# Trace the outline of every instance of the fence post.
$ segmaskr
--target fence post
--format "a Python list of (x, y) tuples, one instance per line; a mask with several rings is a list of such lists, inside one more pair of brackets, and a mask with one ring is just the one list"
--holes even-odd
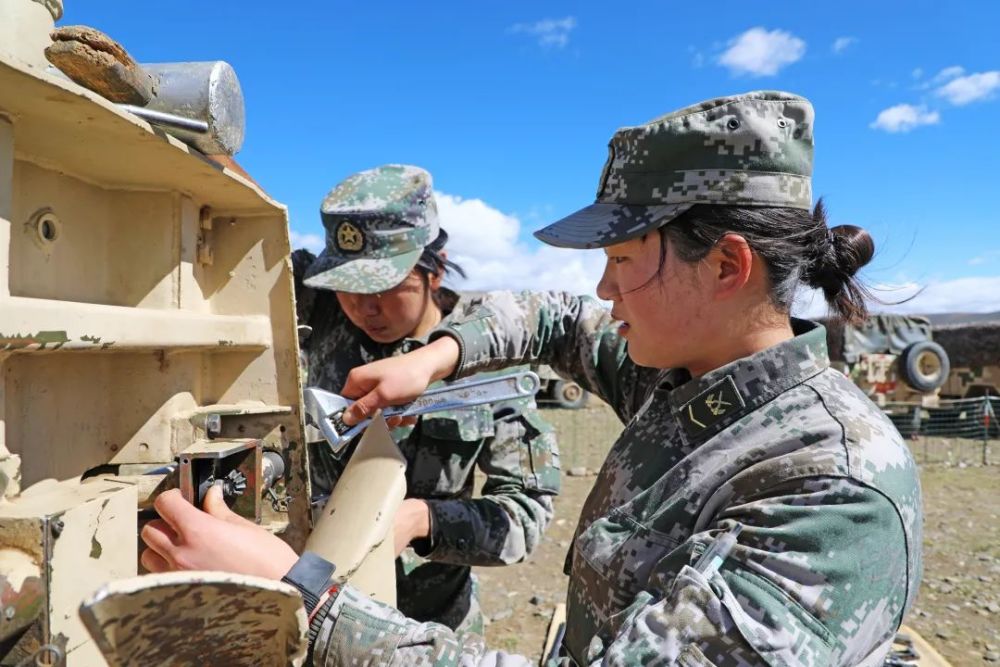
[(988, 452), (989, 444), (989, 438), (991, 422), (996, 417), (993, 413), (990, 397), (987, 395), (983, 397), (983, 465), (987, 466), (989, 462)]

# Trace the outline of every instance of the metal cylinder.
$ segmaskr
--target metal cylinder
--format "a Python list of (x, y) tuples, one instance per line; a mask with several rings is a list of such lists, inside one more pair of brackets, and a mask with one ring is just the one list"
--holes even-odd
[(50, 35), (54, 27), (54, 23), (62, 14), (62, 0), (0, 0), (0, 44), (4, 50), (10, 52), (28, 64), (44, 69), (48, 64), (44, 51), (52, 42)]
[(243, 144), (245, 132), (245, 107), (241, 87), (234, 69), (225, 61), (141, 64), (156, 80), (156, 95), (146, 108), (208, 123), (208, 131), (204, 133), (189, 131), (175, 127), (170, 127), (170, 133), (206, 154), (220, 154), (233, 155), (239, 151)]
[(276, 482), (282, 478), (285, 472), (285, 464), (284, 460), (278, 452), (266, 451), (262, 455), (262, 489), (265, 491), (273, 487)]

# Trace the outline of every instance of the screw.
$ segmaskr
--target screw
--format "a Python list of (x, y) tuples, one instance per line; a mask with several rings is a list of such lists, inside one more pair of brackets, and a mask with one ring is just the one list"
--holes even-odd
[(7, 620), (12, 620), (16, 614), (16, 610), (14, 606), (8, 606), (5, 610), (4, 614)]
[(51, 530), (54, 537), (59, 537), (64, 529), (65, 525), (63, 521), (59, 518), (52, 520), (51, 524)]
[(207, 415), (206, 420), (206, 431), (209, 438), (213, 439), (221, 434), (221, 430), (222, 424), (221, 419), (221, 415), (216, 413)]

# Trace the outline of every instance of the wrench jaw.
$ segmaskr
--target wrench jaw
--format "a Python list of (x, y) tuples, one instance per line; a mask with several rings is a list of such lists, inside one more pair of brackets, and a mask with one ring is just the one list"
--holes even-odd
[(347, 400), (340, 396), (315, 387), (310, 387), (303, 390), (306, 413), (309, 421), (318, 428), (331, 448), (334, 455), (339, 458), (354, 436), (364, 429), (368, 422), (367, 420), (353, 426), (346, 425), (342, 419), (343, 412), (349, 404)]
[(344, 409), (327, 416), (321, 422), (320, 429), (330, 446), (335, 457), (339, 458), (350, 442), (369, 425), (371, 420), (364, 420), (350, 427), (343, 422), (342, 417)]

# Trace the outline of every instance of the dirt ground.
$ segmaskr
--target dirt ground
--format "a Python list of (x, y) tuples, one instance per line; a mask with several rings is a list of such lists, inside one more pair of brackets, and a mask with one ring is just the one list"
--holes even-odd
[[(920, 596), (907, 621), (954, 665), (1000, 665), (1000, 470), (998, 466), (981, 467), (961, 465), (950, 466), (934, 465), (923, 467), (921, 474), (925, 502), (924, 573)], [(586, 410), (547, 410), (543, 413), (559, 430), (564, 474), (562, 493), (557, 501), (556, 518), (539, 548), (525, 563), (505, 568), (475, 568), (481, 582), (483, 609), (489, 620), (486, 630), (488, 645), (534, 657), (540, 656), (552, 608), (565, 599), (566, 580), (562, 567), (579, 511), (593, 483), (595, 472), (622, 425), (609, 409), (593, 400)]]

